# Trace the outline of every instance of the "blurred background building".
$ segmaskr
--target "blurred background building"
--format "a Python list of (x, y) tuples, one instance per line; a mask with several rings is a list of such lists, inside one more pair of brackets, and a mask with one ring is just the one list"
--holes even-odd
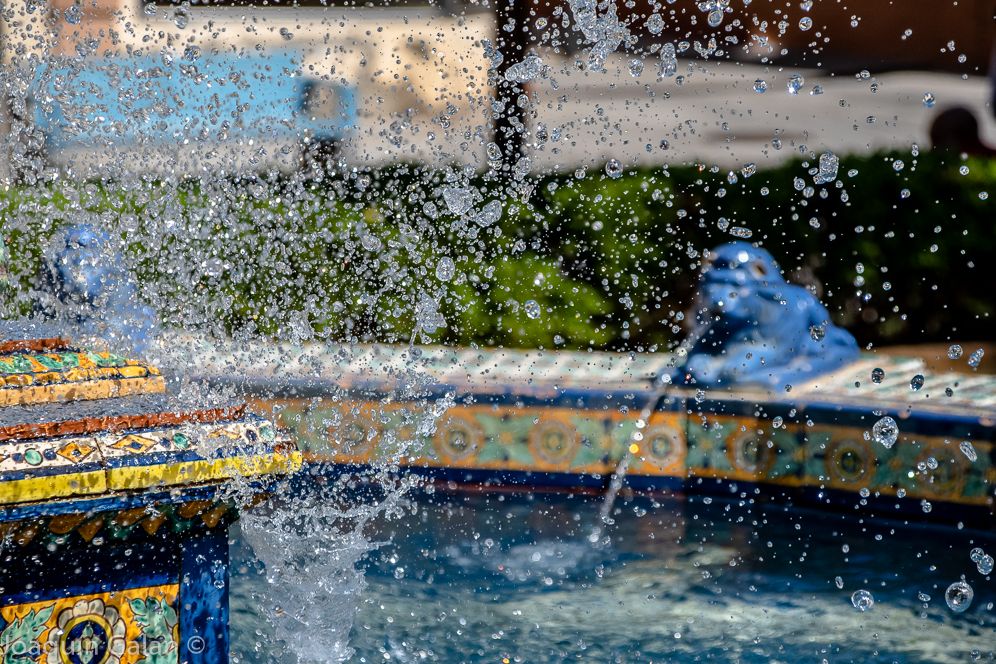
[[(993, 0), (867, 1), (852, 5), (836, 0), (792, 2), (726, 0), (595, 3), (515, 0), (507, 5), (389, 3), (343, 4), (236, 1), (194, 4), (164, 0), (147, 4), (132, 0), (9, 0), (3, 7), (2, 44), (7, 134), (16, 154), (84, 168), (83, 157), (100, 162), (158, 133), (195, 157), (166, 164), (182, 171), (222, 162), (226, 168), (300, 165), (309, 145), (320, 144), (355, 166), (402, 160), (480, 165), (485, 163), (497, 107), (521, 120), (528, 168), (569, 168), (616, 158), (627, 164), (700, 160), (727, 165), (778, 161), (802, 151), (830, 148), (840, 152), (926, 144), (932, 118), (945, 107), (964, 106), (981, 118), (983, 135), (992, 137), (990, 67), (996, 6)], [(65, 129), (70, 108), (80, 113), (76, 129), (85, 133), (107, 119), (93, 103), (113, 92), (161, 97), (162, 109), (132, 114), (116, 100), (103, 110), (134, 131), (109, 130), (114, 140), (73, 152), (52, 139), (53, 123)], [(159, 67), (170, 85), (142, 89), (136, 76)], [(259, 141), (239, 146), (240, 121), (261, 126)], [(506, 72), (531, 54), (537, 70), (512, 78)], [(125, 168), (160, 168), (164, 161), (145, 156)], [(589, 62), (590, 50), (607, 46), (609, 53), (601, 65)], [(110, 61), (120, 64), (116, 75), (92, 72)], [(199, 91), (212, 84), (222, 103)], [(504, 63), (493, 58), (493, 45), (500, 45)], [(496, 80), (501, 103), (492, 105)], [(253, 93), (269, 85), (276, 94)], [(212, 113), (228, 117), (199, 122)], [(662, 65), (674, 53), (672, 71)]]

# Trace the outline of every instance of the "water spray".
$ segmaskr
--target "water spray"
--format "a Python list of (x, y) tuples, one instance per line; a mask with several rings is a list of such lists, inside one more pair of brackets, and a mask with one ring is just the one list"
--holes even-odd
[(603, 526), (609, 524), (611, 513), (633, 458), (640, 451), (640, 443), (643, 439), (643, 431), (647, 426), (652, 415), (656, 411), (666, 395), (671, 383), (667, 374), (662, 374), (655, 378), (656, 388), (651, 393), (646, 403), (640, 412), (623, 454), (612, 475), (600, 508), (597, 520), (588, 538), (591, 544), (596, 544), (600, 539), (603, 533)]

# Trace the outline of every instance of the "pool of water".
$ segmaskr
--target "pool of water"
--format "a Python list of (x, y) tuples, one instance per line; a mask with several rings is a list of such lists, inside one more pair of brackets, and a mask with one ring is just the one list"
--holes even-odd
[[(395, 513), (369, 522), (362, 542), (319, 532), (301, 538), (297, 573), (268, 574), (252, 550), (285, 544), (249, 532), (233, 531), (232, 622), (235, 662), (341, 661), (399, 662), (728, 661), (938, 662), (994, 659), (996, 636), (993, 581), (979, 573), (969, 554), (975, 546), (996, 555), (996, 538), (976, 532), (913, 527), (885, 521), (753, 505), (749, 501), (632, 499), (619, 502), (602, 543), (588, 541), (600, 504), (598, 499), (557, 495), (434, 494), (413, 496)], [(963, 578), (975, 591), (969, 610), (956, 615), (944, 601), (945, 588)], [(862, 588), (872, 592), (875, 605), (864, 613), (852, 606), (851, 594)]]

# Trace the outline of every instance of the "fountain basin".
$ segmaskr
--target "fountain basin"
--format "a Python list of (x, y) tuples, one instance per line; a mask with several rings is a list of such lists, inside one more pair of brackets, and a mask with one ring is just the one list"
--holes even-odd
[[(636, 491), (744, 495), (756, 500), (787, 501), (826, 509), (867, 510), (907, 518), (993, 527), (996, 424), (996, 376), (928, 370), (920, 360), (863, 354), (839, 370), (794, 385), (790, 391), (751, 386), (701, 389), (672, 385), (659, 392), (651, 383), (675, 359), (671, 355), (382, 346), (268, 348), (262, 345), (245, 349), (212, 349), (203, 356), (216, 358), (217, 372), (205, 361), (203, 374), (220, 383), (236, 383), (254, 397), (257, 408), (269, 408), (294, 435), (315, 472), (332, 476), (361, 473), (372, 466), (395, 466), (400, 472), (420, 474), (447, 485), (580, 492), (602, 492), (624, 456), (633, 454), (624, 482)], [(443, 403), (448, 404), (431, 434), (418, 434), (410, 424), (413, 417)], [(890, 448), (875, 440), (872, 428), (886, 415), (894, 419), (899, 433)], [(643, 409), (652, 401), (653, 410), (637, 441), (634, 434)], [(223, 375), (221, 367), (239, 365), (249, 382)], [(925, 376), (925, 388), (913, 392), (908, 380), (919, 373)], [(416, 391), (399, 389), (399, 381), (411, 382), (415, 375), (423, 384)], [(876, 367), (888, 377), (878, 385), (867, 378)]]

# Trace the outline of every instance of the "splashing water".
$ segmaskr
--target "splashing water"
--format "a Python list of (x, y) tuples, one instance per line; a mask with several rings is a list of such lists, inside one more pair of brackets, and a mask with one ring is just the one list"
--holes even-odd
[(357, 564), (377, 546), (364, 535), (363, 529), (378, 509), (341, 511), (324, 506), (298, 504), (284, 505), (272, 512), (252, 511), (242, 517), (241, 530), (257, 558), (265, 564), (267, 586), (252, 597), (266, 619), (273, 627), (276, 639), (303, 664), (349, 661), (353, 654), (348, 641), (355, 613), (365, 586), (364, 577), (357, 569)]
[(533, 80), (541, 75), (544, 69), (543, 61), (537, 55), (531, 54), (525, 57), (522, 61), (512, 66), (506, 71), (505, 76), (506, 80), (521, 83), (525, 83)]
[[(569, 5), (573, 14), (575, 23), (590, 46), (588, 61), (589, 68), (594, 71), (601, 71), (608, 56), (615, 51), (629, 34), (628, 29), (620, 22), (614, 3), (605, 3), (601, 5), (595, 0), (569, 0)], [(600, 15), (600, 8), (604, 10)]]

